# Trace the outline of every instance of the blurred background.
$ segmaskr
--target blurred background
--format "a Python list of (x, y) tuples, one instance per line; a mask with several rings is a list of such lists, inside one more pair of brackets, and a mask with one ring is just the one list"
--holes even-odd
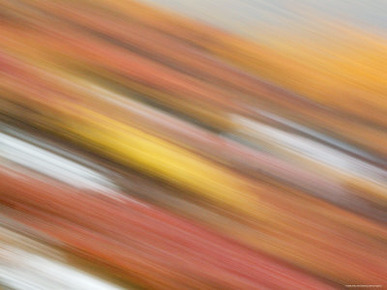
[(93, 0), (0, 0), (0, 289), (309, 289), (384, 288), (387, 281), (387, 170), (387, 2), (382, 0), (309, 0)]

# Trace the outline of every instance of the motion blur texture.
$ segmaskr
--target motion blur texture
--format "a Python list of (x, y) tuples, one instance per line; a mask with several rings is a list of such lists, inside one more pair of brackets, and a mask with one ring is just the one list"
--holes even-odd
[(84, 0), (0, 0), (0, 288), (9, 289), (267, 289), (326, 289), (361, 286), (387, 287), (386, 245), (387, 167), (387, 63), (387, 2), (376, 0), (329, 1), (253, 0)]

